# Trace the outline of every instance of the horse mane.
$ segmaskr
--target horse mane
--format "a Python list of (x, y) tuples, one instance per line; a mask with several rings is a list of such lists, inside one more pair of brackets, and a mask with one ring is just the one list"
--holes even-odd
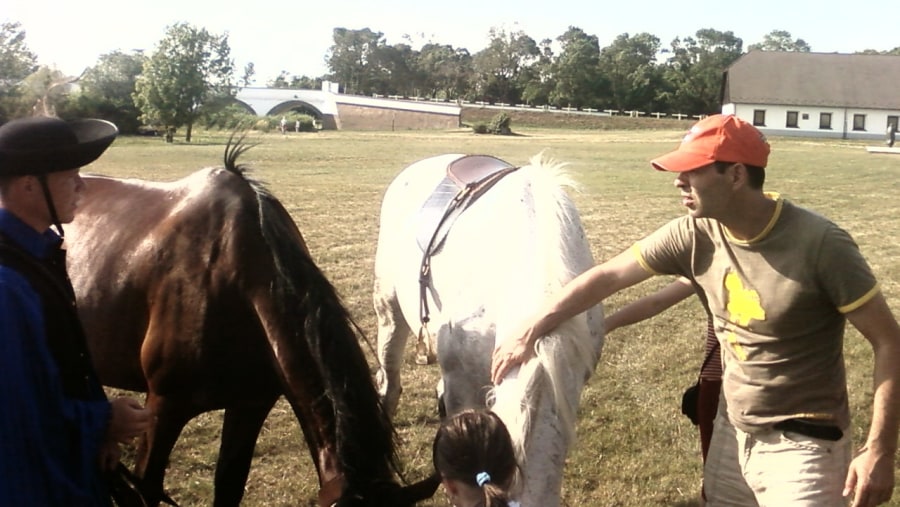
[[(324, 395), (330, 400), (333, 409), (336, 451), (348, 486), (372, 483), (400, 470), (395, 442), (396, 432), (381, 403), (370, 372), (370, 367), (360, 345), (360, 340), (367, 342), (365, 335), (344, 306), (335, 288), (315, 264), (303, 241), (299, 230), (282, 203), (267, 190), (264, 185), (246, 175), (247, 167), (237, 163), (238, 157), (254, 146), (243, 143), (243, 135), (235, 142), (232, 136), (227, 145), (224, 158), (225, 169), (248, 183), (256, 195), (259, 212), (259, 225), (264, 239), (272, 253), (278, 275), (272, 288), (275, 303), (285, 315), (305, 314), (304, 331), (294, 338), (305, 340), (317, 364), (325, 389)], [(298, 236), (300, 241), (290, 240)]]
[[(590, 333), (586, 316), (582, 314), (564, 323), (552, 332), (538, 340), (536, 347), (537, 361), (529, 361), (521, 366), (518, 376), (519, 382), (507, 382), (495, 387), (489, 395), (492, 410), (501, 415), (518, 447), (517, 452), (522, 460), (525, 456), (525, 449), (521, 447), (529, 438), (532, 410), (524, 404), (536, 401), (538, 396), (547, 391), (553, 394), (553, 410), (561, 423), (558, 429), (568, 448), (575, 441), (575, 429), (581, 389), (593, 371), (598, 351), (593, 350), (587, 337)], [(545, 157), (543, 152), (532, 157), (529, 163), (519, 171), (530, 183), (540, 244), (548, 245), (543, 260), (543, 273), (550, 273), (548, 294), (559, 290), (579, 273), (574, 270), (573, 262), (564, 255), (573, 239), (567, 237), (567, 232), (583, 230), (577, 210), (567, 193), (567, 189), (577, 190), (578, 186), (566, 170), (566, 164)]]

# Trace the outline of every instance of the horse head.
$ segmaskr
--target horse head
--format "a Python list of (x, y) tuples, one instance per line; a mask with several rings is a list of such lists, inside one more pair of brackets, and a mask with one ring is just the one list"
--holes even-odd
[(432, 497), (436, 491), (441, 482), (440, 476), (435, 473), (427, 478), (412, 484), (401, 486), (394, 482), (381, 482), (369, 485), (366, 492), (356, 491), (347, 489), (341, 490), (336, 481), (326, 485), (320, 490), (318, 502), (319, 507), (413, 507), (419, 502)]

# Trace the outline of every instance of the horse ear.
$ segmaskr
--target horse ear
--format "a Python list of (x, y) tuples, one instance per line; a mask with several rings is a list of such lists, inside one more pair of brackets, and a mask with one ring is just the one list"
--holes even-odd
[(441, 477), (436, 473), (423, 480), (407, 486), (402, 487), (398, 495), (398, 505), (413, 506), (418, 502), (432, 497), (441, 483)]

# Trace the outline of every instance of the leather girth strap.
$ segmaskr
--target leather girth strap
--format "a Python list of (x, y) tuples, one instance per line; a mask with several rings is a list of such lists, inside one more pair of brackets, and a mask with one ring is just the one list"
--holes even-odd
[[(505, 176), (519, 169), (493, 157), (472, 157), (473, 161), (478, 159), (498, 162), (503, 165), (489, 165), (484, 176), (477, 180), (466, 183), (449, 203), (437, 225), (424, 251), (419, 274), (420, 298), (420, 330), (417, 337), (417, 364), (427, 364), (433, 360), (433, 353), (430, 346), (430, 338), (427, 325), (430, 320), (430, 311), (427, 299), (427, 291), (431, 283), (431, 257), (437, 252), (452, 224), (459, 215)], [(462, 167), (460, 163), (469, 157), (465, 157), (448, 166), (448, 173), (453, 180), (459, 182), (464, 181), (465, 175), (471, 175), (477, 166), (465, 164), (465, 171), (453, 171), (454, 167)]]

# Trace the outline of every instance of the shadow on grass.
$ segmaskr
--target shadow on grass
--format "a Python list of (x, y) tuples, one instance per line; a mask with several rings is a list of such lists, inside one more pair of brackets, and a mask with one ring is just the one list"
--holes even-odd
[(699, 507), (700, 505), (699, 500), (683, 500), (685, 501), (680, 501), (670, 505), (672, 506), (670, 507)]

